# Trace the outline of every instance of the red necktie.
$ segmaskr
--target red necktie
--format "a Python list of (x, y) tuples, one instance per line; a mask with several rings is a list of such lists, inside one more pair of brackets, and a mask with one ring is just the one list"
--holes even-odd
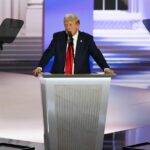
[(68, 45), (66, 54), (66, 58), (64, 72), (66, 75), (72, 75), (73, 64), (74, 58), (73, 42), (69, 42)]

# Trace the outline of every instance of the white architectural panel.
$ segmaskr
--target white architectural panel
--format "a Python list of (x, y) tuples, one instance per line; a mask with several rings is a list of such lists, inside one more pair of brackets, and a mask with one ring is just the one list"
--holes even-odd
[[(0, 24), (6, 18), (10, 18), (19, 19), (24, 21), (24, 24), (20, 32), (19, 31), (19, 36), (42, 36), (42, 18), (43, 0), (0, 0)], [(34, 23), (33, 21), (34, 19)]]

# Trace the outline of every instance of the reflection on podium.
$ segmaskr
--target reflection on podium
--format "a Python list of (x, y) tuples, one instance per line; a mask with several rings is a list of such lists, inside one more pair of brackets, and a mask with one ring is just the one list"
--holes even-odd
[(56, 75), (45, 75), (43, 74), (40, 78), (41, 82), (42, 96), (43, 109), (44, 119), (44, 129), (45, 149), (48, 150), (102, 150), (104, 133), (105, 123), (106, 117), (108, 96), (111, 77), (106, 76), (102, 75), (76, 75), (72, 76)]

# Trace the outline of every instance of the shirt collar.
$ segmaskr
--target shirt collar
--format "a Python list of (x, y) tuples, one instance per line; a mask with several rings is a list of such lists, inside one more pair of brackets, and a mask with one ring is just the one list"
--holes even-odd
[(79, 31), (77, 31), (75, 35), (74, 34), (73, 39), (77, 39), (78, 35), (79, 35)]

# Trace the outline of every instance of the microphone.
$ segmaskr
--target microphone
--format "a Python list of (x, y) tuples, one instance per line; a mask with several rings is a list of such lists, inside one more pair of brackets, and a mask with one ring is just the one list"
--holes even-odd
[(73, 44), (73, 39), (72, 34), (69, 30), (67, 33), (68, 36), (67, 43)]

